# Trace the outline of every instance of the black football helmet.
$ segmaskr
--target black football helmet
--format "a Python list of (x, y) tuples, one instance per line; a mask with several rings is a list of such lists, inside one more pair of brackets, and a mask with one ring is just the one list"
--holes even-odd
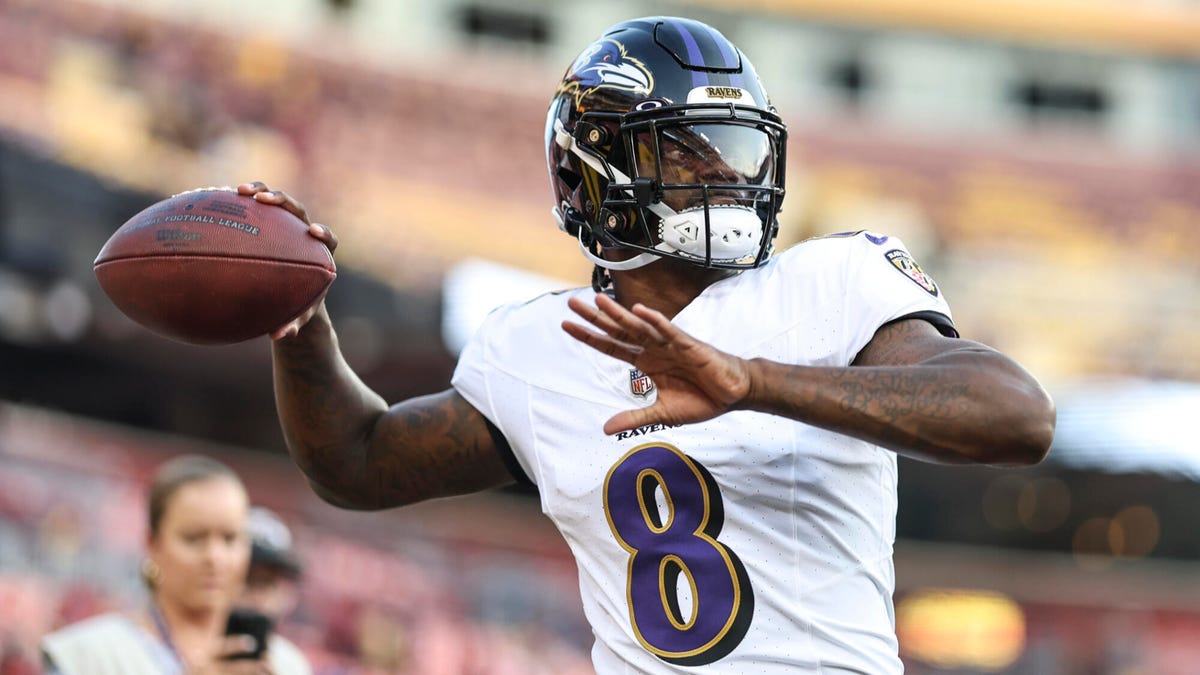
[[(561, 229), (577, 239), (586, 257), (598, 266), (594, 286), (605, 284), (603, 269), (632, 269), (666, 256), (708, 268), (753, 268), (762, 264), (771, 256), (784, 189), (786, 126), (773, 108), (747, 56), (715, 29), (695, 20), (654, 16), (618, 23), (587, 47), (566, 71), (549, 106), (546, 128), (547, 161), (555, 200), (554, 214)], [(625, 248), (642, 252), (627, 261), (608, 261), (599, 255), (603, 248)]]

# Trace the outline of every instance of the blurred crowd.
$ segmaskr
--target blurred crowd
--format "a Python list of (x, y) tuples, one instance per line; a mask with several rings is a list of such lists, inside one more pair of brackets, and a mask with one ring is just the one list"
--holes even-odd
[(10, 47), (0, 57), (0, 88), (13, 103), (0, 112), (0, 133), (16, 135), (72, 163), (127, 187), (168, 194), (193, 186), (261, 179), (302, 197), (314, 212), (346, 234), (340, 256), (402, 286), (429, 290), (448, 261), (476, 254), (566, 278), (586, 268), (573, 257), (555, 256), (539, 243), (554, 241), (553, 227), (545, 227), (545, 180), (541, 144), (544, 100), (503, 94), (470, 72), (396, 75), (359, 62), (331, 58), (328, 52), (291, 47), (246, 25), (228, 31), (125, 12), (106, 5), (58, 0), (0, 7), (0, 36)]
[[(278, 629), (301, 648), (318, 675), (588, 673), (590, 634), (578, 604), (573, 566), (549, 529), (534, 537), (532, 550), (514, 540), (503, 546), (479, 540), (468, 526), (437, 518), (422, 522), (421, 514), (352, 515), (370, 526), (357, 532), (330, 520), (342, 515), (316, 501), (297, 472), (281, 457), (264, 458), (219, 449), (215, 452), (243, 475), (252, 498), (276, 505), (294, 535), (294, 552), (304, 566), (296, 605)], [(37, 643), (46, 632), (109, 611), (138, 611), (147, 604), (146, 588), (139, 576), (146, 536), (146, 488), (153, 469), (171, 456), (198, 450), (192, 442), (99, 427), (28, 409), (2, 406), (0, 418), (0, 675), (23, 675), (42, 672)], [(478, 518), (477, 507), (466, 506), (461, 519)]]
[[(288, 189), (341, 234), (340, 259), (415, 292), (434, 293), (447, 266), (463, 258), (482, 257), (561, 279), (586, 280), (587, 266), (549, 221), (542, 132), (546, 100), (562, 64), (540, 68), (477, 56), (438, 54), (409, 68), (385, 68), (329, 35), (330, 43), (291, 42), (250, 22), (234, 26), (181, 22), (81, 0), (0, 4), (0, 95), (0, 132), (123, 186), (161, 193), (257, 178)], [(1200, 217), (1200, 160), (1183, 153), (1159, 158), (1126, 154), (1094, 138), (1042, 130), (965, 139), (902, 131), (856, 116), (816, 122), (778, 101), (791, 126), (789, 184), (780, 246), (814, 234), (867, 228), (900, 236), (947, 291), (963, 333), (1003, 348), (1051, 383), (1086, 373), (1200, 379), (1200, 349), (1190, 337), (1200, 331), (1200, 271), (1185, 245)], [(1153, 315), (1154, 322), (1127, 321), (1127, 317)]]

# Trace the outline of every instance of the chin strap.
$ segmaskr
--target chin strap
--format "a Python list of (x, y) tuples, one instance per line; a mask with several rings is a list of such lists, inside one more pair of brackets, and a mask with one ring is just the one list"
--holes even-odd
[[(589, 246), (584, 241), (584, 235), (586, 223), (575, 224), (577, 241), (584, 256), (591, 262), (604, 269), (621, 271), (640, 268), (661, 258), (656, 254), (645, 252), (624, 261), (611, 261), (598, 256), (590, 250)], [(559, 229), (569, 233), (561, 207), (553, 207), (551, 212), (558, 225)], [(674, 252), (672, 248), (661, 243), (654, 248), (666, 252)]]
[[(580, 227), (577, 239), (582, 253), (589, 261), (598, 266), (610, 270), (625, 271), (639, 268), (661, 259), (659, 255), (649, 252), (644, 252), (626, 260), (620, 261), (611, 261), (594, 254), (583, 241), (583, 229)], [(673, 248), (660, 242), (654, 249), (667, 253), (674, 252)]]

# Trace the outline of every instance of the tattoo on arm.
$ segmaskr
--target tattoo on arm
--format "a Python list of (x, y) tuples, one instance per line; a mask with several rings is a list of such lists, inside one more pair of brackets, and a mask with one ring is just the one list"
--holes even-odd
[(921, 436), (912, 427), (912, 423), (919, 421), (922, 428), (930, 424), (952, 424), (969, 413), (970, 388), (963, 382), (949, 381), (937, 372), (906, 368), (882, 368), (860, 369), (854, 368), (831, 372), (830, 377), (841, 419), (856, 420), (852, 426), (863, 430), (872, 429), (886, 445), (910, 445), (920, 441)]
[(381, 418), (367, 446), (364, 468), (371, 476), (373, 502), (380, 508), (430, 498), (469, 493), (514, 482), (488, 431), (485, 417), (452, 389), (441, 393), (414, 399), (395, 405)]
[(344, 508), (381, 509), (426, 499), (476, 491), (512, 481), (489, 435), (485, 418), (454, 390), (404, 401), (390, 407), (357, 377), (340, 356), (331, 327), (324, 321), (302, 340), (275, 342), (275, 387), (278, 412), (291, 455), (322, 498)]
[(932, 325), (922, 320), (905, 320), (881, 327), (849, 368), (762, 366), (755, 407), (890, 448), (898, 452), (946, 462), (1028, 463), (1040, 459), (1048, 447), (1053, 428), (1053, 405), (1033, 377), (1005, 356), (979, 343), (942, 337)]

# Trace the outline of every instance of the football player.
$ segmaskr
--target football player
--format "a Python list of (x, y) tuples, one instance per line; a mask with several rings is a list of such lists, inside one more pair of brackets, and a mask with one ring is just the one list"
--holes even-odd
[[(273, 335), (278, 411), (292, 456), (321, 497), (349, 509), (379, 509), (529, 480), (577, 559), (583, 604), (596, 638), (592, 654), (597, 672), (830, 673), (900, 673), (902, 669), (893, 622), (893, 546), (897, 496), (897, 453), (940, 462), (1027, 465), (1042, 460), (1051, 442), (1056, 414), (1049, 396), (1032, 376), (1011, 359), (981, 344), (958, 338), (943, 292), (896, 238), (867, 231), (810, 240), (775, 255), (772, 244), (784, 191), (786, 130), (745, 54), (713, 28), (695, 21), (658, 16), (619, 23), (587, 47), (566, 71), (549, 105), (545, 145), (558, 225), (595, 265), (592, 287), (551, 294), (494, 311), (462, 353), (449, 390), (389, 405), (358, 379), (343, 359), (323, 304)], [(256, 182), (239, 190), (305, 215), (296, 200)], [(310, 232), (335, 248), (330, 229), (314, 224)]]

